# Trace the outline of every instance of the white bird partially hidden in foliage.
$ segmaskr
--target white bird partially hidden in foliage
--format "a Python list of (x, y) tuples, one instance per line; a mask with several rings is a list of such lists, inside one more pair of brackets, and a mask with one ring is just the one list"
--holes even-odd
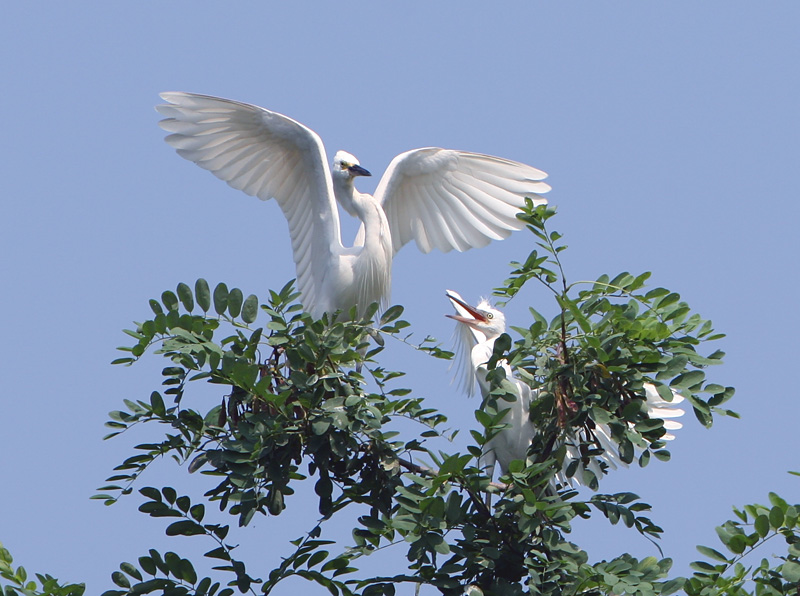
[[(315, 132), (290, 118), (261, 107), (215, 97), (179, 92), (161, 93), (166, 102), (155, 109), (167, 118), (159, 123), (170, 134), (165, 139), (183, 157), (208, 170), (234, 188), (264, 200), (275, 197), (288, 222), (301, 299), (306, 310), (316, 317), (339, 310), (347, 313), (355, 305), (360, 317), (373, 301), (385, 309), (390, 297), (392, 260), (397, 251), (412, 239), (425, 254), (435, 248), (445, 252), (486, 246), (492, 240), (501, 240), (525, 225), (516, 218), (528, 197), (536, 206), (548, 202), (540, 195), (550, 190), (545, 173), (527, 165), (492, 156), (437, 148), (420, 148), (395, 156), (378, 184), (374, 197), (354, 189), (354, 178), (370, 175), (349, 152), (337, 151), (330, 171), (323, 143)], [(344, 247), (341, 238), (337, 201), (349, 213), (363, 222), (352, 247)]]
[[(483, 299), (475, 308), (465, 302), (458, 293), (448, 290), (446, 294), (456, 311), (457, 315), (445, 315), (459, 322), (456, 333), (461, 350), (459, 365), (464, 371), (464, 388), (469, 396), (473, 395), (476, 382), (484, 399), (489, 395), (491, 388), (487, 377), (488, 372), (487, 364), (491, 357), (496, 339), (506, 331), (505, 316)], [(533, 394), (531, 387), (513, 376), (511, 368), (505, 360), (501, 360), (496, 365), (504, 369), (505, 377), (511, 384), (511, 393), (517, 397), (511, 402), (497, 399), (498, 412), (506, 411), (501, 423), (507, 424), (483, 445), (479, 466), (491, 479), (496, 463), (500, 465), (501, 474), (507, 473), (510, 463), (515, 460), (525, 460), (532, 440), (538, 432), (530, 419), (529, 407)]]
[[(476, 383), (485, 401), (491, 389), (487, 379), (488, 369), (487, 364), (493, 353), (495, 340), (506, 331), (505, 316), (484, 299), (475, 308), (465, 302), (457, 292), (447, 289), (446, 294), (456, 311), (455, 315), (445, 315), (459, 322), (456, 330), (457, 356), (464, 390), (469, 396), (473, 395)], [(496, 463), (500, 465), (501, 474), (507, 473), (509, 465), (514, 460), (525, 460), (532, 440), (539, 432), (535, 424), (530, 418), (530, 402), (539, 393), (513, 374), (513, 370), (505, 360), (499, 360), (496, 366), (504, 369), (506, 379), (511, 383), (511, 393), (517, 396), (515, 401), (497, 400), (498, 411), (505, 409), (507, 413), (502, 421), (506, 426), (484, 444), (479, 467), (491, 478)], [(593, 432), (595, 440), (603, 450), (602, 454), (581, 463), (573, 477), (567, 477), (566, 468), (572, 460), (583, 459), (578, 445), (571, 442), (573, 438), (565, 437), (567, 455), (562, 469), (556, 473), (555, 480), (562, 486), (582, 483), (583, 469), (589, 469), (598, 480), (604, 473), (604, 467), (627, 466), (619, 456), (617, 447), (611, 437), (611, 430), (607, 425), (596, 423)], [(662, 399), (652, 383), (644, 383), (646, 412), (649, 417), (664, 419), (665, 430), (681, 429), (681, 423), (670, 419), (684, 415), (684, 411), (676, 405), (685, 399), (674, 391), (672, 402)], [(674, 435), (666, 432), (661, 438), (665, 440), (674, 440)]]

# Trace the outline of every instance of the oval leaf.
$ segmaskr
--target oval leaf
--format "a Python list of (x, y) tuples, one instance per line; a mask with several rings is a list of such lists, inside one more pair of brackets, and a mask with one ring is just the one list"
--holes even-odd
[(238, 317), (241, 311), (243, 300), (243, 296), (242, 291), (238, 288), (233, 288), (228, 295), (228, 304), (227, 308), (230, 316), (234, 318)]
[(228, 290), (226, 284), (220, 283), (214, 288), (213, 298), (215, 311), (220, 315), (224, 314), (227, 308), (228, 300)]
[(151, 299), (150, 298), (149, 303), (149, 304), (151, 308), (155, 315), (163, 314), (163, 310), (160, 305), (157, 300)]
[(178, 308), (178, 299), (176, 294), (168, 290), (163, 292), (161, 298), (164, 305), (168, 311), (176, 311)]
[(201, 525), (189, 520), (182, 520), (173, 523), (167, 527), (166, 532), (167, 536), (175, 536), (182, 535), (187, 536), (204, 534), (206, 532)]
[(708, 547), (702, 546), (696, 546), (697, 550), (702, 554), (711, 559), (714, 560), (725, 563), (730, 563), (729, 559), (724, 556), (723, 554), (716, 550)]
[(205, 313), (209, 311), (211, 302), (209, 285), (205, 279), (199, 278), (195, 284), (195, 294), (197, 302), (200, 307)]
[(783, 525), (784, 519), (784, 513), (780, 506), (776, 506), (771, 509), (769, 514), (769, 518), (770, 526), (775, 529), (779, 529)]
[(770, 527), (769, 518), (765, 515), (760, 515), (755, 518), (754, 527), (759, 536), (763, 538), (769, 533)]
[(194, 305), (194, 300), (191, 289), (189, 286), (182, 282), (177, 285), (177, 295), (185, 309), (189, 312), (193, 311)]
[(784, 563), (781, 568), (781, 573), (784, 578), (789, 582), (793, 584), (797, 584), (800, 580), (800, 564), (795, 561), (789, 560)]
[(256, 320), (258, 311), (258, 298), (254, 294), (250, 294), (244, 301), (241, 315), (244, 322), (249, 324), (254, 322)]

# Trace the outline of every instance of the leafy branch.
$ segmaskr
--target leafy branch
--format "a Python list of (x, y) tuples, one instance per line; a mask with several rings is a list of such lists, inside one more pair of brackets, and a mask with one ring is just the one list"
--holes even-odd
[[(597, 488), (605, 469), (591, 466), (611, 445), (597, 441), (596, 428), (604, 424), (621, 464), (669, 458), (664, 421), (646, 412), (648, 382), (669, 402), (676, 390), (690, 400), (699, 419), (710, 426), (713, 414), (732, 414), (719, 407), (733, 395), (733, 389), (705, 382), (704, 368), (721, 361), (722, 353), (700, 354), (698, 345), (716, 338), (709, 322), (692, 313), (676, 294), (663, 289), (642, 290), (649, 274), (601, 276), (594, 283), (566, 283), (560, 234), (545, 229), (552, 211), (531, 208), (522, 216), (539, 243), (524, 264), (517, 263), (499, 295), (511, 299), (527, 281), (535, 279), (552, 289), (559, 313), (549, 322), (534, 308), (529, 328), (513, 328), (520, 337), (500, 336), (489, 364), (492, 393), (475, 415), (482, 428), (465, 454), (434, 451), (445, 416), (395, 383), (404, 375), (377, 364), (387, 336), (442, 359), (453, 356), (427, 337), (418, 345), (410, 341), (399, 305), (386, 310), (376, 326), (370, 310), (364, 319), (326, 315), (317, 321), (302, 312), (290, 283), (263, 303), (233, 287), (197, 280), (193, 289), (184, 283), (149, 303), (154, 316), (127, 333), (136, 341), (116, 363), (130, 365), (150, 351), (170, 360), (162, 372), (163, 389), (110, 415), (111, 437), (142, 423), (166, 424), (165, 440), (136, 446), (137, 453), (119, 465), (99, 496), (109, 505), (130, 491), (148, 467), (165, 455), (214, 481), (203, 497), (246, 527), (255, 517), (281, 515), (299, 482), (313, 482), (321, 521), (304, 537), (291, 541), (293, 552), (259, 578), (250, 577), (227, 541), (228, 526), (203, 523), (204, 505), (178, 496), (173, 489), (143, 488), (143, 513), (180, 519), (167, 526), (168, 535), (198, 535), (218, 541), (206, 556), (223, 561), (215, 570), (234, 574), (226, 586), (198, 576), (177, 554), (149, 552), (137, 568), (127, 563), (113, 579), (123, 595), (153, 591), (183, 593), (271, 592), (285, 577), (300, 576), (338, 594), (393, 595), (397, 584), (431, 585), (443, 594), (523, 594), (567, 595), (613, 593), (646, 596), (675, 592), (683, 581), (666, 579), (671, 561), (649, 558), (639, 561), (627, 555), (592, 565), (582, 549), (567, 539), (573, 524), (596, 513), (613, 524), (621, 523), (652, 541), (662, 531), (648, 516), (651, 508), (633, 493), (595, 494), (580, 500), (572, 480)], [(474, 465), (484, 443), (506, 427), (500, 400), (513, 399), (501, 360), (536, 391), (530, 412), (538, 430), (525, 461), (514, 461), (497, 483)], [(395, 575), (363, 576), (352, 563), (359, 558), (400, 543), (406, 546), (407, 570)], [(349, 507), (360, 508), (350, 545), (320, 539), (321, 523)], [(192, 396), (198, 382), (220, 388), (218, 405), (201, 411)], [(400, 420), (422, 424), (424, 431), (403, 439), (407, 425), (392, 426)], [(417, 455), (432, 464), (416, 464)]]

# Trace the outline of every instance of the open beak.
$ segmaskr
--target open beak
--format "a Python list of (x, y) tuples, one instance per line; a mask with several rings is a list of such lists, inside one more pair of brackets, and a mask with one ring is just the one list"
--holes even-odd
[(456, 309), (460, 314), (454, 315), (446, 314), (447, 317), (468, 325), (473, 326), (479, 323), (487, 323), (488, 319), (485, 315), (467, 303), (455, 292), (447, 290), (446, 295)]

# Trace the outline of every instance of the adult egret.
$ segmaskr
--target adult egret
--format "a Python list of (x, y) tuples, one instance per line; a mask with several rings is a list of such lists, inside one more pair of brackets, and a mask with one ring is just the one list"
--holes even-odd
[[(537, 205), (548, 202), (540, 195), (550, 190), (545, 173), (527, 165), (487, 155), (429, 147), (408, 151), (395, 157), (380, 180), (374, 197), (355, 190), (354, 178), (370, 175), (349, 152), (337, 151), (330, 171), (322, 141), (314, 131), (284, 115), (253, 105), (215, 97), (179, 92), (161, 93), (166, 102), (155, 109), (166, 117), (159, 125), (170, 133), (165, 139), (183, 157), (208, 170), (234, 188), (264, 200), (275, 198), (287, 219), (297, 273), (297, 283), (305, 309), (316, 317), (339, 310), (346, 313), (355, 305), (360, 316), (373, 301), (385, 308), (390, 298), (392, 261), (396, 252), (412, 239), (425, 254), (435, 248), (444, 251), (483, 247), (493, 240), (501, 240), (525, 225), (515, 217), (528, 197)], [(349, 213), (363, 222), (352, 247), (343, 246), (336, 201)]]
[[(463, 381), (463, 388), (470, 397), (477, 383), (484, 400), (490, 392), (487, 363), (492, 355), (495, 341), (506, 329), (504, 314), (484, 299), (475, 308), (465, 302), (457, 292), (447, 289), (446, 294), (456, 311), (455, 315), (445, 315), (459, 322), (456, 334), (459, 367)], [(501, 360), (496, 365), (504, 369), (506, 378), (511, 384), (511, 393), (517, 398), (510, 402), (497, 400), (498, 408), (507, 412), (502, 421), (506, 426), (484, 444), (479, 467), (491, 477), (496, 463), (500, 465), (501, 474), (506, 474), (510, 462), (518, 459), (525, 460), (532, 440), (539, 431), (530, 417), (530, 402), (539, 392), (516, 377), (506, 360)], [(582, 455), (575, 436), (568, 436), (563, 439), (567, 452), (563, 468), (556, 473), (555, 480), (562, 485), (583, 484), (583, 469), (589, 469), (598, 480), (608, 467), (627, 466), (618, 456), (618, 449), (612, 440), (610, 427), (598, 423), (593, 430), (594, 440), (604, 451), (601, 455), (586, 460)], [(670, 419), (684, 415), (684, 411), (676, 406), (685, 399), (674, 391), (671, 403), (660, 397), (654, 385), (645, 382), (645, 405), (648, 416), (663, 419), (666, 430), (675, 430), (682, 427), (681, 423)], [(566, 468), (572, 460), (582, 460), (572, 479), (566, 475)], [(665, 433), (661, 439), (668, 440), (675, 439), (673, 434)]]

